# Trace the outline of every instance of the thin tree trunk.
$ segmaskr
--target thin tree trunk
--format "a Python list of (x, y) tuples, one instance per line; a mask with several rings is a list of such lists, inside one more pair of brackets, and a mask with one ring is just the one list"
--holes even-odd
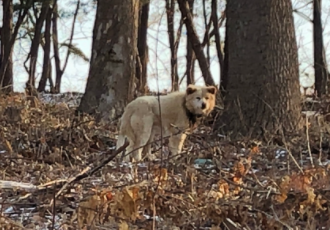
[(70, 54), (70, 49), (72, 45), (72, 44), (76, 21), (80, 6), (80, 0), (78, 0), (75, 11), (72, 23), (71, 33), (70, 35), (68, 47), (64, 63), (62, 69), (59, 55), (58, 38), (58, 27), (57, 23), (58, 15), (57, 0), (54, 0), (54, 11), (52, 20), (53, 30), (53, 43), (56, 72), (55, 88), (55, 92), (58, 93), (60, 92), (61, 86), (62, 77), (64, 73), (67, 66)]
[(175, 48), (175, 43), (174, 24), (175, 2), (175, 0), (166, 0), (166, 4), (167, 22), (168, 32), (170, 49), (171, 51), (171, 75), (172, 87), (172, 91), (177, 91), (179, 88), (179, 84), (178, 86), (179, 81), (177, 63), (177, 52)]
[[(229, 78), (228, 73), (228, 62), (229, 58), (228, 45), (228, 30), (227, 32), (228, 24), (228, 20), (227, 18), (226, 23), (225, 37), (224, 46), (224, 58), (223, 69), (221, 73), (224, 75), (222, 77), (221, 75), (220, 92), (222, 96), (225, 96), (228, 85)], [(227, 6), (225, 12), (226, 16), (227, 14)]]
[[(208, 26), (207, 22), (206, 7), (206, 0), (203, 0), (203, 11), (204, 23), (206, 34), (205, 32), (206, 37), (206, 41), (207, 41), (206, 45), (207, 61), (209, 65), (210, 62), (210, 40), (209, 33), (210, 23)], [(212, 18), (210, 18), (210, 22), (212, 22)]]
[[(9, 64), (10, 63), (6, 60), (9, 60), (12, 54), (13, 49), (14, 45), (18, 32), (19, 29), (27, 14), (28, 10), (28, 8), (21, 8), (19, 12), (18, 13), (18, 18), (15, 26), (14, 31), (10, 39), (9, 45), (4, 47), (4, 51), (3, 53), (2, 60), (4, 60), (4, 62), (2, 62), (0, 69), (0, 80), (3, 79), (4, 79), (4, 75)], [(33, 0), (31, 0), (26, 4), (28, 4)]]
[(215, 83), (210, 72), (209, 67), (207, 60), (203, 51), (203, 48), (199, 40), (193, 24), (192, 16), (190, 12), (187, 4), (188, 4), (186, 0), (178, 0), (179, 7), (186, 26), (189, 38), (193, 48), (194, 52), (199, 63), (200, 68), (202, 72), (204, 80), (206, 85), (215, 85)]
[[(187, 54), (186, 58), (187, 60), (186, 67), (187, 81), (187, 85), (196, 83), (195, 82), (194, 73), (195, 59), (195, 55), (193, 51), (192, 44), (190, 41), (189, 35), (188, 33), (187, 40)], [(188, 2), (190, 10), (191, 15), (193, 15), (194, 0), (188, 0)]]
[(228, 72), (228, 60), (229, 60), (226, 56), (228, 55), (229, 57), (228, 48), (228, 39), (227, 32), (225, 32), (224, 50), (224, 54), (225, 54), (223, 65), (223, 69), (221, 73), (222, 74), (221, 78), (220, 89), (220, 93), (223, 95), (221, 96), (225, 96), (228, 84), (229, 79)]
[[(218, 23), (216, 28), (213, 28), (211, 32), (209, 33), (210, 27), (212, 22), (213, 25), (212, 17), (208, 25), (207, 30), (205, 33), (202, 44), (202, 47), (205, 47), (207, 45), (208, 41), (208, 39), (211, 39), (215, 34), (216, 29), (219, 30), (219, 29), (222, 25), (224, 21), (225, 17), (225, 15), (224, 11), (221, 17), (221, 19)], [(207, 34), (208, 32), (209, 34)]]
[(149, 2), (144, 4), (140, 2), (140, 4), (143, 4), (141, 8), (139, 16), (140, 20), (139, 19), (138, 40), (138, 51), (136, 67), (136, 76), (139, 81), (138, 88), (139, 91), (143, 94), (145, 94), (147, 83), (147, 66), (149, 58), (148, 57), (147, 35), (148, 26), (149, 12)]
[(91, 114), (96, 114), (99, 119), (108, 121), (118, 118), (122, 113), (128, 101), (132, 100), (133, 96), (133, 80), (135, 76), (136, 64), (135, 58), (137, 50), (138, 17), (139, 7), (139, 0), (111, 0), (111, 3), (107, 0), (98, 0), (97, 10), (93, 33), (93, 40), (91, 64), (89, 75), (84, 96), (82, 98), (78, 111)]
[(58, 23), (57, 25), (58, 17), (58, 11), (57, 0), (54, 0), (53, 5), (53, 10), (52, 25), (52, 29), (53, 47), (54, 53), (55, 67), (55, 71), (56, 75), (55, 80), (55, 93), (59, 93), (57, 91), (57, 89), (60, 89), (60, 85), (56, 85), (61, 83), (63, 72), (61, 68), (61, 62), (59, 52), (58, 30)]
[[(220, 72), (219, 81), (221, 84), (221, 80), (223, 76), (224, 64), (224, 57), (221, 45), (221, 41), (220, 36), (218, 25), (217, 6), (217, 0), (212, 0), (212, 14), (211, 16), (215, 33), (215, 39), (217, 54), (220, 66)], [(220, 84), (219, 87), (220, 89)]]
[(314, 5), (313, 14), (313, 26), (314, 48), (314, 58), (315, 80), (315, 88), (318, 96), (326, 95), (328, 92), (328, 73), (327, 66), (325, 58), (325, 54), (323, 40), (323, 31), (321, 17), (321, 8), (322, 0), (313, 0), (313, 7)]
[[(43, 47), (44, 47), (44, 52), (43, 67), (41, 79), (40, 79), (38, 87), (38, 92), (42, 92), (45, 91), (46, 84), (48, 78), (49, 80), (51, 62), (50, 59), (51, 39), (51, 20), (53, 12), (52, 8), (51, 7), (48, 11), (46, 18), (45, 32), (44, 33), (45, 43)], [(52, 89), (49, 90), (52, 91)]]
[(3, 66), (7, 66), (4, 73), (0, 75), (0, 91), (7, 93), (12, 92), (13, 90), (13, 69), (12, 54), (10, 46), (11, 44), (13, 25), (13, 4), (12, 0), (6, 0), (8, 1), (3, 1), (3, 23), (1, 31), (1, 58), (0, 56), (1, 67)]
[(38, 55), (39, 48), (41, 37), (41, 31), (48, 12), (48, 10), (50, 6), (49, 2), (45, 1), (44, 1), (42, 5), (40, 14), (36, 21), (34, 36), (32, 42), (29, 56), (30, 60), (29, 71), (29, 77), (28, 81), (26, 85), (27, 86), (27, 90), (30, 91), (34, 89), (35, 87), (35, 78), (36, 66)]

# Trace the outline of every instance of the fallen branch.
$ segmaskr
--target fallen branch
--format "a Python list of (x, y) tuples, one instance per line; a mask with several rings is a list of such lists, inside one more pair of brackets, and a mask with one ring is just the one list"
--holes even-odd
[(41, 187), (32, 184), (30, 183), (19, 182), (13, 181), (8, 181), (0, 180), (0, 189), (17, 189), (17, 188), (25, 190), (29, 192), (32, 192), (38, 190), (45, 188), (43, 187), (39, 188)]
[(60, 179), (48, 182), (44, 184), (38, 186), (30, 183), (19, 182), (13, 181), (8, 181), (0, 180), (0, 189), (21, 189), (29, 192), (30, 193), (24, 196), (26, 198), (30, 196), (33, 192), (47, 189), (49, 186), (53, 185), (58, 186), (64, 183), (65, 183), (62, 187), (56, 194), (54, 197), (54, 199), (50, 202), (49, 206), (51, 206), (56, 198), (72, 183), (79, 181), (87, 177), (92, 175), (103, 167), (116, 157), (119, 153), (125, 150), (129, 143), (126, 141), (123, 146), (122, 146), (116, 150), (110, 150), (105, 153), (105, 155), (106, 155), (110, 154), (102, 163), (94, 167), (90, 166), (88, 166), (85, 168), (75, 176), (68, 179)]
[(88, 166), (78, 174), (75, 176), (70, 178), (62, 187), (56, 194), (49, 204), (49, 206), (51, 206), (56, 198), (72, 183), (79, 181), (89, 176), (90, 176), (99, 170), (107, 164), (112, 160), (121, 152), (125, 150), (129, 144), (129, 142), (127, 141), (125, 141), (124, 145), (119, 148), (113, 152), (112, 151), (114, 150), (111, 150), (105, 153), (106, 154), (111, 153), (110, 156), (99, 165), (93, 168), (92, 168), (89, 166)]

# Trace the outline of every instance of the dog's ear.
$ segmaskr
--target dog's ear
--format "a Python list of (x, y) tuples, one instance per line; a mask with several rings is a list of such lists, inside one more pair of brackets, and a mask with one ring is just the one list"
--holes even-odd
[(213, 86), (211, 86), (207, 87), (207, 89), (208, 93), (215, 94), (217, 93), (217, 87)]
[(193, 85), (192, 84), (188, 85), (188, 86), (186, 90), (186, 94), (189, 95), (195, 92), (196, 92), (197, 88)]

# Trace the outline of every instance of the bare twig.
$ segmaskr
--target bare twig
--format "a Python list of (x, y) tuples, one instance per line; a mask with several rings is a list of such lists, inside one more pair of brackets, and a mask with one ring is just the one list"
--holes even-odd
[(79, 181), (89, 176), (90, 176), (99, 170), (107, 164), (117, 156), (120, 152), (124, 151), (129, 144), (127, 141), (126, 141), (123, 146), (122, 146), (113, 152), (112, 153), (113, 150), (108, 151), (106, 154), (106, 155), (110, 154), (110, 156), (100, 164), (97, 166), (93, 168), (92, 168), (89, 166), (88, 166), (83, 170), (75, 176), (69, 179), (56, 194), (55, 196), (50, 203), (49, 206), (51, 206), (56, 198), (71, 184), (75, 182)]
[(306, 134), (307, 142), (308, 152), (309, 154), (312, 167), (314, 167), (313, 159), (311, 151), (310, 142), (309, 133), (309, 129), (308, 118), (306, 114)]

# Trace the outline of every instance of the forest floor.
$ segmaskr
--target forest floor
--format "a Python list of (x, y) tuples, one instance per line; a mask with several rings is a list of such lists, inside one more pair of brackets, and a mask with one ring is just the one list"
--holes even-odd
[[(330, 229), (330, 165), (328, 124), (325, 118), (318, 113), (311, 113), (309, 128), (304, 137), (288, 138), (283, 146), (258, 144), (258, 140), (245, 140), (234, 142), (227, 140), (225, 135), (212, 135), (212, 127), (200, 126), (185, 142), (184, 152), (174, 166), (167, 161), (168, 152), (166, 145), (162, 147), (163, 157), (153, 162), (135, 164), (121, 164), (117, 157), (105, 165), (104, 160), (113, 158), (117, 130), (115, 124), (105, 124), (99, 123), (89, 116), (79, 117), (74, 115), (74, 109), (79, 103), (81, 95), (64, 94), (60, 95), (42, 95), (38, 98), (27, 97), (23, 94), (15, 94), (0, 97), (0, 230), (39, 229), (115, 229), (123, 230), (132, 229), (211, 229)], [(330, 102), (326, 100), (321, 102), (313, 110), (328, 110)], [(93, 170), (101, 165), (100, 170)]]

